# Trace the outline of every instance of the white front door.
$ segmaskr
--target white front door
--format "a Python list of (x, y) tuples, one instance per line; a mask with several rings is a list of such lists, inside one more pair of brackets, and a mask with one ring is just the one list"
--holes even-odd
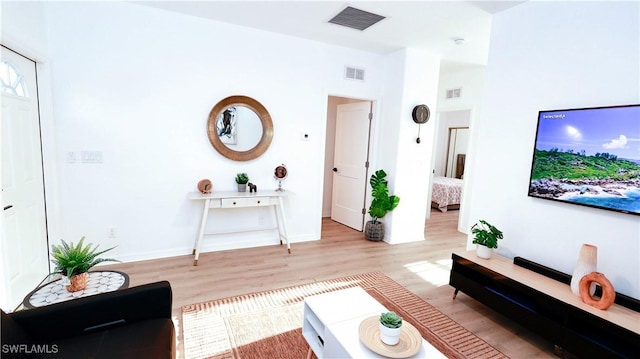
[(363, 230), (366, 187), (368, 182), (366, 165), (368, 153), (371, 102), (359, 102), (347, 104), (338, 105), (337, 110), (335, 144), (332, 204), (331, 219), (360, 231)]
[(0, 198), (3, 208), (3, 215), (0, 221), (2, 225), (0, 248), (2, 263), (0, 267), (1, 283), (0, 305), (5, 311), (14, 309), (30, 291), (34, 289), (45, 277), (49, 272), (44, 193), (44, 188), (36, 76), (36, 66), (34, 62), (2, 46), (0, 51), (1, 107), (0, 117), (1, 123), (1, 179), (2, 193)]

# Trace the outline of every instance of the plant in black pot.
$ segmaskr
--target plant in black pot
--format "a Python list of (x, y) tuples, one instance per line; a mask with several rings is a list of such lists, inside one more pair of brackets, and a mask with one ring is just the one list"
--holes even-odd
[(474, 235), (474, 239), (472, 243), (477, 244), (476, 253), (480, 258), (488, 259), (491, 257), (492, 249), (498, 247), (498, 240), (503, 238), (503, 232), (499, 230), (485, 220), (478, 220), (480, 221), (471, 227), (472, 234)]
[(385, 232), (384, 224), (378, 220), (397, 207), (401, 198), (394, 195), (389, 195), (388, 186), (388, 182), (386, 179), (387, 173), (381, 169), (372, 174), (369, 182), (372, 188), (372, 201), (370, 206), (368, 212), (372, 219), (365, 224), (365, 239), (373, 241), (383, 241)]

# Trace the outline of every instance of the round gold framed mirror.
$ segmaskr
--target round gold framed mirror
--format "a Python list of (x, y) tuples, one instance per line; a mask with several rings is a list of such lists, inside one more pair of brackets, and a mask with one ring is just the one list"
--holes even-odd
[(229, 159), (237, 161), (246, 161), (254, 159), (260, 156), (267, 150), (271, 143), (273, 135), (273, 123), (271, 117), (265, 107), (255, 99), (245, 96), (230, 96), (217, 103), (210, 112), (207, 127), (207, 134), (212, 145), (220, 154)]

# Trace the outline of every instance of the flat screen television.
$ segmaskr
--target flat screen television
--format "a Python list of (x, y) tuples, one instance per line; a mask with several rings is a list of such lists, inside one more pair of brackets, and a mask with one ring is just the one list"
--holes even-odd
[(632, 105), (546, 111), (539, 111), (537, 129), (529, 185), (528, 196), (533, 197), (621, 212), (640, 215), (640, 104)]

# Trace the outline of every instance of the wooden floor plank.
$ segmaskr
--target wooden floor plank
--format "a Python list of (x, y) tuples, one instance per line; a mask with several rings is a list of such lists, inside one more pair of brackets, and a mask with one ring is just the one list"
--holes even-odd
[[(130, 286), (166, 279), (171, 283), (174, 295), (173, 306), (174, 322), (181, 333), (180, 316), (181, 306), (215, 299), (374, 271), (381, 271), (416, 294), (508, 356), (514, 358), (547, 358), (554, 357), (551, 345), (525, 329), (513, 320), (503, 317), (462, 293), (452, 300), (453, 289), (448, 285), (452, 251), (464, 249), (467, 236), (457, 231), (458, 211), (441, 212), (433, 209), (426, 224), (424, 241), (392, 245), (382, 242), (372, 242), (365, 240), (362, 233), (326, 218), (322, 222), (322, 240), (292, 244), (292, 255), (287, 254), (286, 247), (280, 245), (205, 253), (200, 254), (198, 266), (193, 267), (193, 255), (110, 265), (101, 268), (125, 271), (130, 275)], [(183, 358), (182, 343), (178, 341), (178, 358)]]

